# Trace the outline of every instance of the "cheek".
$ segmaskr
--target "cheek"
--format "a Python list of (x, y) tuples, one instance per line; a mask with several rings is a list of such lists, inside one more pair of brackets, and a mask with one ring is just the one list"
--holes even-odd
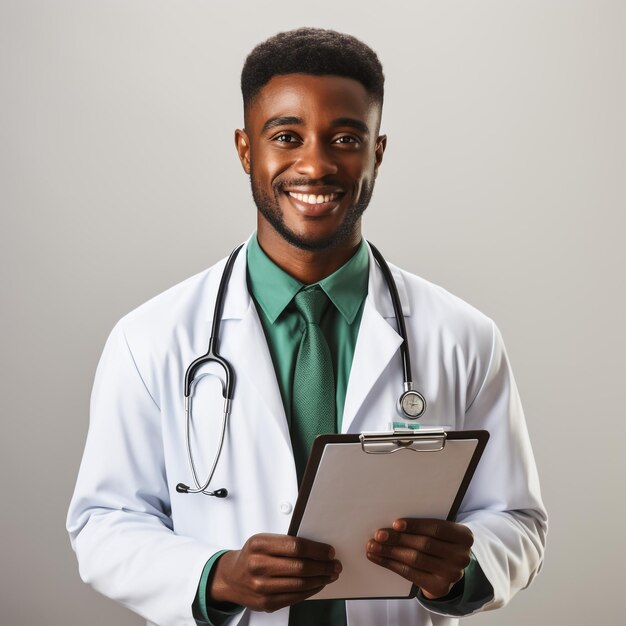
[(274, 150), (257, 150), (254, 154), (254, 164), (255, 174), (260, 183), (269, 187), (273, 186), (277, 178), (287, 170), (290, 166), (291, 160), (281, 153)]
[(374, 180), (375, 174), (375, 159), (362, 159), (358, 165), (354, 167), (351, 172), (351, 176), (354, 181), (355, 187), (362, 189), (370, 184)]
[(354, 180), (363, 180), (372, 177), (376, 162), (375, 155), (376, 154), (368, 152), (358, 152), (348, 156), (344, 161), (344, 169)]

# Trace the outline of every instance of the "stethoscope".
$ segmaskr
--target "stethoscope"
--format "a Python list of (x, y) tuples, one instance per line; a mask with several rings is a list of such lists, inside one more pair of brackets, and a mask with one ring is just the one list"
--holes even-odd
[[(184, 402), (186, 421), (185, 431), (187, 452), (189, 463), (196, 488), (180, 483), (175, 487), (178, 493), (202, 493), (224, 499), (229, 493), (224, 487), (213, 491), (207, 491), (214, 474), (222, 450), (234, 392), (234, 373), (231, 364), (219, 354), (218, 349), (220, 324), (227, 287), (236, 258), (244, 243), (232, 251), (227, 261), (219, 284), (207, 353), (193, 361), (186, 370), (184, 381)], [(190, 439), (193, 393), (196, 385), (206, 374), (196, 377), (197, 370), (203, 365), (211, 362), (216, 363), (224, 370), (225, 382), (222, 387), (224, 402), (223, 418), (217, 452), (205, 483), (200, 483), (193, 456)], [(403, 391), (398, 400), (398, 409), (405, 418), (417, 421), (426, 411), (426, 402), (424, 396), (413, 388), (409, 350), (406, 329), (397, 288), (389, 267), (381, 254), (375, 246), (368, 242), (373, 255), (381, 270), (391, 297), (398, 330), (402, 338), (400, 349), (403, 372)]]

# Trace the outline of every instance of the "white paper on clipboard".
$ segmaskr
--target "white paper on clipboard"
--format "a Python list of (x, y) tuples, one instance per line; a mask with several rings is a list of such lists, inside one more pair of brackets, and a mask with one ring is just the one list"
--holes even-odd
[(403, 517), (447, 519), (479, 441), (471, 438), (447, 441), (442, 449), (437, 451), (418, 451), (407, 449), (388, 454), (371, 454), (364, 451), (360, 443), (329, 443), (325, 445), (297, 532), (298, 536), (330, 544), (334, 547), (343, 567), (339, 579), (309, 599), (409, 597), (413, 584), (396, 574), (369, 561), (366, 556), (366, 544), (377, 529), (390, 526), (394, 519)]

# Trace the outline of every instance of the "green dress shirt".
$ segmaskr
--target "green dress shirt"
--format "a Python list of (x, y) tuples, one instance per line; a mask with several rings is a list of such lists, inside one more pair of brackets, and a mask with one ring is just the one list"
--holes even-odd
[[(258, 243), (257, 238), (253, 236), (247, 249), (249, 290), (255, 302), (271, 354), (289, 426), (291, 427), (292, 388), (296, 357), (306, 324), (294, 305), (293, 298), (303, 285), (272, 262), (265, 254)], [(356, 253), (338, 270), (318, 283), (334, 306), (328, 306), (319, 324), (328, 343), (335, 373), (337, 432), (341, 431), (343, 412), (349, 376), (368, 287), (369, 263), (367, 248), (362, 240)]]
[[(247, 271), (248, 287), (257, 309), (270, 351), (288, 422), (291, 428), (291, 392), (296, 358), (305, 325), (293, 302), (293, 297), (304, 286), (270, 260), (261, 248), (255, 234), (247, 245)], [(318, 283), (325, 292), (334, 306), (328, 307), (320, 322), (320, 326), (328, 342), (336, 378), (336, 402), (337, 432), (341, 432), (342, 417), (349, 376), (368, 287), (369, 271), (369, 257), (367, 247), (363, 240), (353, 257), (335, 272)], [(436, 610), (461, 615), (471, 612), (480, 606), (493, 595), (493, 590), (473, 557), (463, 578), (444, 599), (428, 601), (420, 595), (421, 603)], [(214, 564), (225, 551), (220, 551), (211, 557), (204, 568), (194, 604), (194, 615), (198, 623), (219, 626), (242, 608), (208, 603), (206, 590)], [(346, 624), (344, 602), (339, 613), (331, 626)]]

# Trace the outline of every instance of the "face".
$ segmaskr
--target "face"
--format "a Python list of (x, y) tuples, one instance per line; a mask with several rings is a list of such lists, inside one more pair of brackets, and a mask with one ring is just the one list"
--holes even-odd
[(305, 250), (324, 250), (359, 241), (361, 216), (368, 205), (373, 191), (375, 177), (386, 145), (386, 137), (377, 135), (380, 119), (380, 106), (373, 102), (362, 84), (355, 80), (343, 77), (292, 74), (274, 77), (265, 85), (246, 111), (246, 129), (236, 131), (235, 137), (237, 149), (244, 169), (250, 175), (253, 197), (259, 212), (259, 238), (268, 229), (292, 246)]

